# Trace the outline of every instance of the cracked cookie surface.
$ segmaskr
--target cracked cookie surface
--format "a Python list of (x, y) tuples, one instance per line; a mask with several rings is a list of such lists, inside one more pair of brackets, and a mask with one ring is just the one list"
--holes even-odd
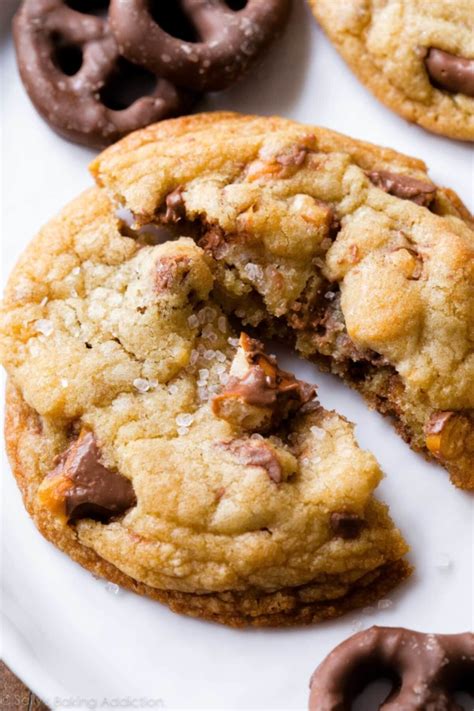
[[(9, 374), (6, 433), (10, 459), (28, 511), (46, 537), (92, 572), (168, 604), (174, 610), (233, 625), (283, 625), (316, 622), (377, 600), (406, 577), (411, 569), (404, 559), (407, 547), (384, 506), (372, 496), (382, 474), (373, 456), (357, 447), (350, 423), (317, 403), (314, 388), (283, 372), (256, 340), (234, 329), (215, 296), (217, 262), (188, 236), (158, 244), (152, 227), (143, 227), (137, 235), (123, 223), (103, 189), (92, 189), (76, 200), (41, 232), (20, 260), (10, 280), (2, 309), (2, 359)], [(179, 201), (172, 198), (168, 218), (177, 219)]]
[[(91, 167), (97, 182), (133, 213), (137, 224), (174, 224), (177, 229), (188, 230), (214, 263), (214, 292), (224, 310), (261, 332), (293, 343), (300, 354), (337, 374), (362, 393), (371, 404), (389, 416), (412, 447), (446, 466), (456, 486), (474, 489), (474, 235), (472, 217), (453, 191), (436, 186), (429, 178), (423, 162), (325, 130), (277, 118), (244, 117), (231, 114), (207, 114), (150, 128), (135, 134), (101, 154)], [(171, 195), (175, 205), (179, 194), (180, 216), (177, 223), (166, 207)]]
[(419, 124), (428, 130), (458, 139), (474, 141), (474, 0), (333, 0), (308, 0), (313, 12), (330, 39), (359, 79), (387, 106), (408, 120)]

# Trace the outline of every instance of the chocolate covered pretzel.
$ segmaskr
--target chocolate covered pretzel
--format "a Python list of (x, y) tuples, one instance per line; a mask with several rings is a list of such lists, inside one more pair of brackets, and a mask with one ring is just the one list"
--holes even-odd
[(459, 691), (474, 693), (474, 634), (468, 633), (449, 635), (425, 634), (401, 628), (372, 627), (351, 637), (334, 649), (316, 670), (311, 678), (309, 711), (350, 711), (353, 702), (366, 685), (379, 678), (388, 677), (394, 681), (394, 688), (379, 709), (385, 711), (463, 711), (454, 698), (454, 694)]
[(282, 29), (288, 17), (291, 0), (226, 0), (179, 0), (157, 3), (152, 7), (148, 0), (111, 0), (110, 11), (111, 25), (124, 56), (179, 85), (192, 90), (211, 91), (224, 89), (241, 77), (261, 53)]
[(32, 101), (39, 113), (58, 133), (75, 142), (99, 148), (113, 142), (131, 131), (156, 121), (183, 113), (189, 109), (193, 98), (189, 91), (177, 88), (169, 81), (132, 64), (120, 56), (116, 41), (110, 30), (107, 17), (85, 13), (107, 5), (103, 1), (74, 3), (74, 7), (84, 8), (84, 12), (79, 12), (61, 0), (25, 0), (14, 19), (13, 28), (17, 56), (21, 78)]

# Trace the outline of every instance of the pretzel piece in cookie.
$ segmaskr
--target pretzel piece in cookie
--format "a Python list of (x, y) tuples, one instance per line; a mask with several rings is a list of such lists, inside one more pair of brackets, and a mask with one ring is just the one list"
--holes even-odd
[(309, 711), (349, 711), (356, 697), (366, 685), (379, 678), (388, 677), (395, 680), (395, 687), (380, 708), (384, 711), (426, 711), (430, 709), (452, 711), (460, 710), (453, 696), (458, 691), (474, 692), (474, 634), (470, 633), (447, 635), (425, 634), (401, 628), (373, 627), (353, 636), (335, 648), (316, 670), (311, 678)]
[(17, 56), (21, 78), (36, 109), (52, 128), (69, 140), (99, 148), (111, 143), (126, 134), (147, 124), (185, 112), (193, 101), (190, 93), (176, 87), (168, 81), (132, 64), (119, 55), (118, 47), (105, 18), (73, 10), (62, 0), (25, 0), (14, 19), (13, 28)]
[(154, 16), (148, 0), (112, 0), (110, 10), (111, 24), (122, 53), (129, 59), (188, 89), (212, 91), (224, 89), (241, 77), (281, 30), (286, 22), (290, 7), (290, 0), (248, 0), (244, 8), (237, 10), (232, 9), (232, 3), (221, 0), (176, 0), (172, 3), (158, 3)]
[(238, 423), (244, 430), (265, 431), (275, 426), (308, 403), (316, 396), (316, 388), (295, 378), (293, 374), (283, 371), (278, 367), (275, 357), (266, 355), (260, 342), (244, 333), (240, 336), (239, 347), (230, 369), (230, 377), (224, 390), (213, 399), (212, 407), (215, 415), (232, 423)]

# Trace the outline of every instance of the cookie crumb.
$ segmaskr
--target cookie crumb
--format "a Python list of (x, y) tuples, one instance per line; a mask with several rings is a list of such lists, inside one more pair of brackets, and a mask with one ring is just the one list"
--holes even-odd
[(442, 572), (446, 572), (450, 570), (453, 566), (453, 562), (451, 558), (445, 553), (436, 553), (434, 564), (437, 569)]

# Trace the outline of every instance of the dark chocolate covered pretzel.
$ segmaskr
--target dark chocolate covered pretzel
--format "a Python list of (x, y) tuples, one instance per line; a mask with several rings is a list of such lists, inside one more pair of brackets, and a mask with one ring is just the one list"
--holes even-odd
[[(56, 131), (68, 139), (94, 147), (103, 147), (131, 131), (156, 121), (186, 112), (192, 101), (191, 93), (176, 87), (168, 81), (131, 64), (120, 56), (117, 44), (110, 30), (106, 17), (87, 13), (105, 2), (66, 3), (61, 0), (25, 0), (14, 19), (14, 36), (20, 73), (28, 93), (37, 110)], [(84, 12), (79, 12), (68, 5), (84, 8)]]
[(148, 0), (111, 0), (110, 11), (111, 24), (122, 54), (130, 60), (146, 67), (180, 86), (199, 91), (211, 91), (224, 89), (239, 78), (282, 29), (288, 17), (291, 0), (248, 0), (244, 2), (237, 0), (165, 0), (153, 4)]
[(394, 689), (380, 707), (380, 711), (462, 711), (453, 696), (456, 691), (474, 692), (474, 634), (468, 633), (449, 635), (425, 634), (401, 628), (372, 627), (351, 637), (334, 649), (313, 674), (310, 684), (311, 689), (309, 705), (310, 711), (350, 711), (354, 700), (367, 684), (379, 678), (388, 677), (394, 681)]

